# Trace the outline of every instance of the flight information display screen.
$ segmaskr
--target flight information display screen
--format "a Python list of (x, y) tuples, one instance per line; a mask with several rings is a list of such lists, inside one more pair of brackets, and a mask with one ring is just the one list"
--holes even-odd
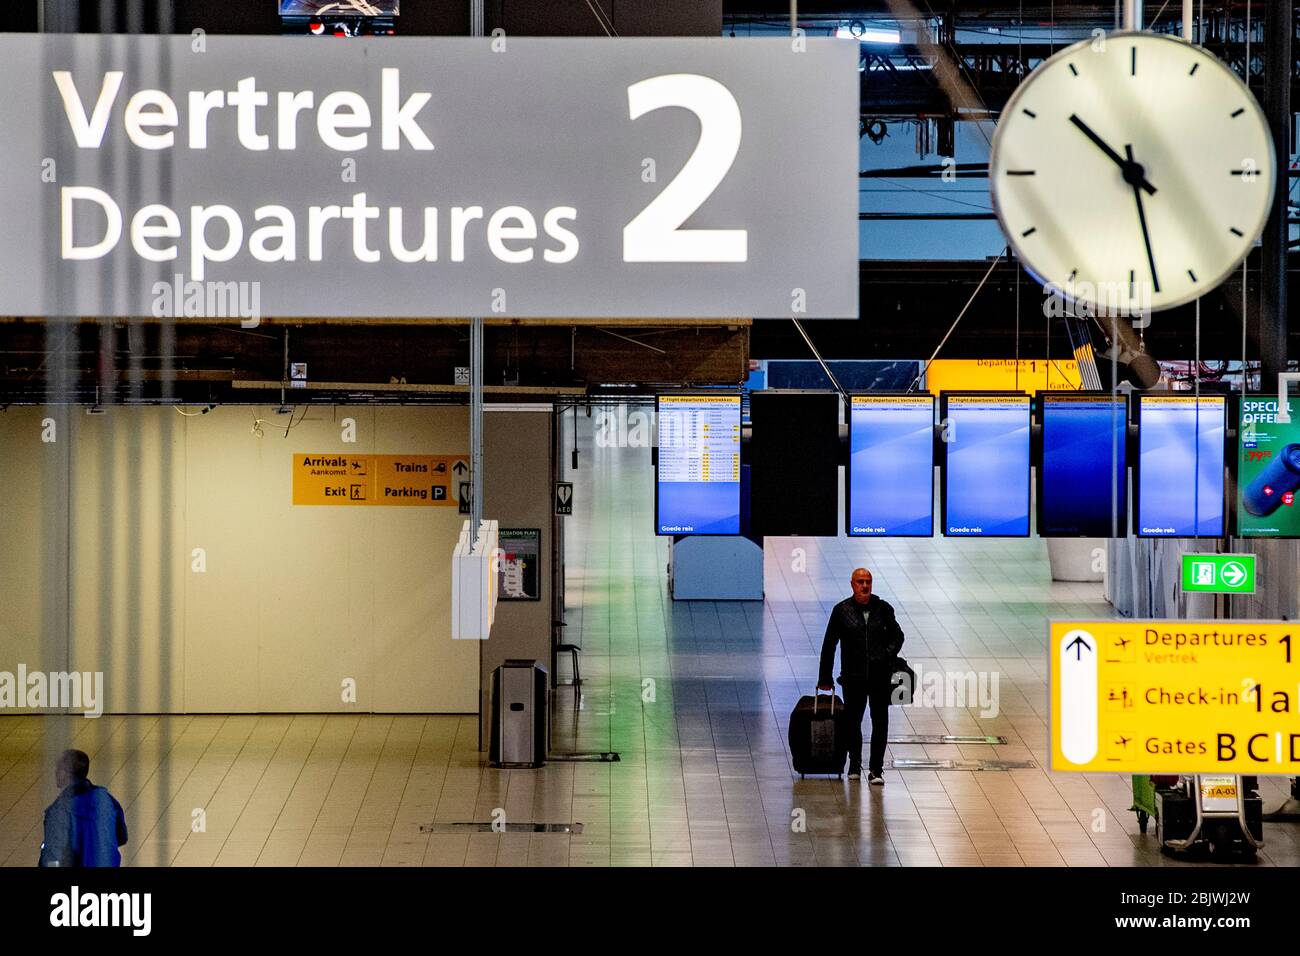
[(943, 394), (942, 399), (942, 420), (945, 460), (942, 488), (943, 534), (950, 536), (1023, 537), (1030, 533), (1030, 397), (1022, 394), (1000, 393)]
[(659, 395), (657, 402), (658, 458), (656, 477), (656, 535), (735, 535), (740, 533), (740, 475), (741, 399), (738, 394)]
[(1225, 532), (1225, 456), (1226, 398), (1221, 395), (1161, 395), (1143, 394), (1138, 397), (1139, 450), (1135, 476), (1137, 533), (1141, 536), (1185, 537), (1222, 537)]
[(1038, 534), (1046, 536), (1124, 537), (1127, 533), (1127, 399), (1122, 395), (1075, 393), (1040, 393), (1042, 424), (1042, 461), (1038, 474)]
[(923, 395), (855, 395), (851, 397), (849, 428), (849, 466), (846, 472), (846, 533), (850, 536), (929, 536), (933, 535), (934, 467), (934, 397)]

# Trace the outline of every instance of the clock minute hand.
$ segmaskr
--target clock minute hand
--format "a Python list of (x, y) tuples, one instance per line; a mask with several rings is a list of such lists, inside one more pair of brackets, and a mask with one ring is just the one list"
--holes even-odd
[[(1160, 289), (1149, 232), (1146, 220), (1140, 187), (1136, 176), (1131, 179), (1132, 187), (1136, 203), (1149, 266), (1153, 281), (1154, 291), (1158, 293)], [(1131, 144), (1125, 146), (1129, 164), (1140, 167), (1134, 162)]]
[(1137, 180), (1134, 186), (1139, 186), (1150, 195), (1154, 195), (1156, 190), (1145, 177), (1144, 172), (1140, 165), (1129, 159), (1122, 157), (1112, 148), (1093, 130), (1075, 114), (1071, 114), (1069, 121), (1078, 128), (1114, 162), (1121, 168), (1127, 181)]

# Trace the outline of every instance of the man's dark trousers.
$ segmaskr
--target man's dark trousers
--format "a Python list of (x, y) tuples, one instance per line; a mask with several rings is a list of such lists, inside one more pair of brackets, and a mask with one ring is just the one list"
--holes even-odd
[(874, 675), (868, 678), (843, 678), (841, 682), (845, 700), (845, 717), (851, 768), (861, 767), (863, 743), (862, 722), (869, 706), (871, 719), (870, 759), (867, 768), (870, 773), (883, 774), (883, 760), (887, 745), (888, 725), (888, 711), (891, 693), (890, 674), (884, 671), (878, 678)]

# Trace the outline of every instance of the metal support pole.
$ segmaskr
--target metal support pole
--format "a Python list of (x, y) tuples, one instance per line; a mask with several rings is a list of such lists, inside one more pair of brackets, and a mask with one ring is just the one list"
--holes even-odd
[(798, 4), (797, 0), (791, 0), (790, 5), (790, 28), (791, 36), (795, 35), (797, 29), (798, 9)]
[[(484, 372), (484, 320), (482, 316), (475, 316), (470, 318), (470, 402), (469, 406), (470, 456), (470, 505), (471, 537), (477, 533), (482, 516)], [(485, 33), (484, 0), (470, 0), (470, 33), (472, 37), (483, 37)]]
[(838, 381), (798, 319), (792, 318), (792, 322), (819, 364), (832, 386), (839, 396), (846, 411), (850, 409), (850, 398)]
[(1182, 9), (1182, 36), (1185, 41), (1189, 43), (1194, 43), (1193, 28), (1193, 0), (1183, 0)]
[(1269, 0), (1265, 36), (1265, 86), (1264, 109), (1274, 145), (1277, 176), (1272, 206), (1262, 237), (1262, 273), (1259, 328), (1261, 359), (1261, 388), (1268, 393), (1276, 389), (1278, 373), (1287, 370), (1288, 314), (1287, 264), (1289, 229), (1287, 219), (1291, 109), (1290, 98), (1293, 23), (1291, 0)]
[(968, 299), (932, 354), (922, 367), (907, 390), (909, 393), (915, 390), (919, 385), (929, 367), (942, 349), (972, 303), (986, 283), (996, 267), (1005, 256), (1009, 256), (1011, 252), (1010, 247), (1006, 246), (990, 264), (988, 269), (979, 283)]
[(1142, 0), (1124, 0), (1123, 11), (1123, 30), (1128, 31), (1138, 31), (1142, 29), (1142, 13), (1143, 7)]
[(483, 349), (484, 321), (482, 317), (471, 317), (470, 332), (470, 422), (470, 507), (471, 535), (476, 534), (482, 517), (483, 429), (483, 388), (484, 362)]
[[(1290, 181), (1291, 107), (1292, 41), (1294, 30), (1291, 0), (1270, 0), (1267, 8), (1265, 38), (1265, 94), (1263, 106), (1274, 145), (1277, 172), (1272, 207), (1262, 235), (1262, 265), (1260, 311), (1261, 388), (1269, 393), (1279, 386), (1279, 376), (1288, 369), (1288, 307), (1287, 267), (1289, 232), (1287, 217)], [(1292, 778), (1291, 798), (1265, 817), (1271, 821), (1300, 819), (1300, 778)], [(1293, 541), (1276, 543), (1295, 546)], [(1289, 580), (1295, 581), (1293, 569)]]
[[(482, 517), (483, 433), (484, 359), (483, 347), (484, 323), (482, 315), (470, 318), (470, 403), (469, 407), (470, 455), (470, 536), (472, 540), (478, 531)], [(470, 0), (470, 36), (482, 38), (485, 34), (484, 0)], [(478, 650), (480, 679), (479, 688), (478, 749), (484, 751), (483, 716), (483, 683), (484, 649), (480, 640)]]

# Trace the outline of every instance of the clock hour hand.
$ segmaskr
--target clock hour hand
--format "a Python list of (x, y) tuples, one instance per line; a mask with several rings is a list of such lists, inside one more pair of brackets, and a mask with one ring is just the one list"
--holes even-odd
[[(1153, 282), (1154, 291), (1158, 293), (1160, 289), (1147, 223), (1145, 218), (1144, 209), (1140, 185), (1135, 179), (1130, 179), (1136, 203), (1149, 266)], [(1128, 163), (1141, 169), (1140, 165), (1134, 162), (1131, 144), (1125, 146)]]
[(1143, 167), (1131, 159), (1125, 159), (1100, 138), (1100, 136), (1075, 114), (1071, 114), (1070, 121), (1078, 128), (1113, 161), (1120, 167), (1124, 175), (1125, 181), (1143, 189), (1150, 195), (1154, 195), (1156, 190), (1145, 177)]

